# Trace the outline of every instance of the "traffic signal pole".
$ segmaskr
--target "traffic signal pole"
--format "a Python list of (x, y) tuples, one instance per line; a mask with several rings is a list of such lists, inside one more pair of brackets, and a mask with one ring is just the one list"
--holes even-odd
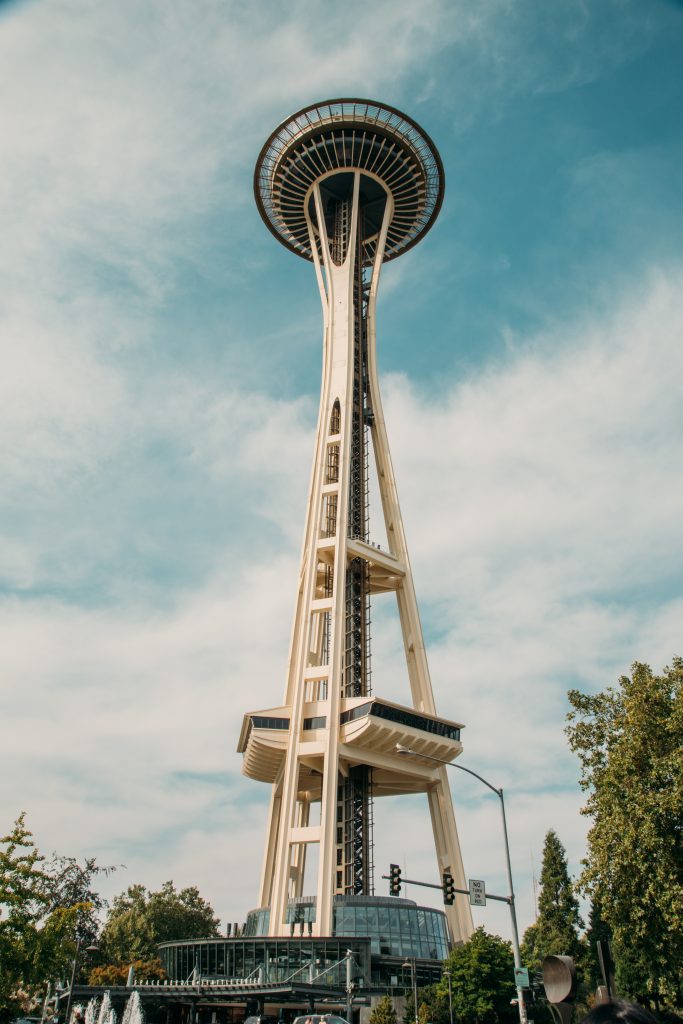
[[(414, 885), (436, 889), (443, 891), (443, 884), (429, 883), (413, 879), (403, 878), (399, 883)], [(486, 891), (486, 899), (490, 899), (503, 902), (510, 904), (510, 897), (492, 894)], [(469, 890), (458, 888), (453, 886), (451, 890), (454, 893), (466, 895), (470, 895)], [(391, 881), (393, 876), (389, 875), (381, 875), (382, 878)], [(392, 893), (392, 895), (398, 895), (398, 893)]]
[[(402, 883), (441, 890), (444, 897), (444, 904), (452, 903), (454, 894), (461, 894), (471, 896), (470, 891), (455, 887), (452, 876), (448, 873), (444, 873), (442, 884), (430, 883), (413, 879), (401, 878), (400, 866), (392, 864), (390, 868), (390, 874), (380, 876), (390, 882), (390, 893), (394, 896), (399, 896)], [(521, 957), (518, 939), (517, 924), (514, 900), (504, 806), (502, 795), (502, 791), (495, 790), (501, 798), (509, 888), (510, 895), (506, 896), (496, 895), (486, 891), (486, 899), (507, 903), (510, 909), (512, 928), (512, 942), (515, 968), (521, 967)], [(521, 1024), (527, 1024), (527, 1015), (523, 989), (517, 985), (519, 1015)]]
[[(502, 897), (486, 894), (487, 898), (496, 899), (508, 903), (510, 910), (513, 952), (516, 971), (522, 968), (519, 944), (518, 933), (508, 837), (505, 810), (503, 789), (496, 787), (476, 772), (466, 766), (418, 752), (408, 747), (398, 744), (396, 749), (398, 753), (407, 756), (412, 756), (460, 770), (476, 778), (497, 796), (500, 801), (509, 892), (509, 896)], [(523, 987), (518, 983), (517, 989), (520, 1024), (527, 1024), (528, 1020)], [(463, 890), (453, 890), (458, 892)]]
[[(401, 879), (399, 875), (398, 882), (398, 887), (399, 891), (402, 883), (437, 889), (441, 890), (442, 888), (441, 884), (431, 883), (410, 879)], [(382, 875), (381, 877), (392, 882), (395, 876), (391, 875)], [(456, 890), (460, 892), (465, 890)], [(391, 895), (396, 895), (399, 893), (393, 894)]]

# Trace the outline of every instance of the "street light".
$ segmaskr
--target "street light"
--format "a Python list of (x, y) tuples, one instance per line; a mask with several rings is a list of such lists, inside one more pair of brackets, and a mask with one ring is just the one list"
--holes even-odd
[(409, 961), (407, 959), (402, 966), (403, 969), (410, 967), (411, 971), (412, 984), (414, 1000), (414, 1020), (415, 1024), (419, 1024), (418, 1014), (417, 993), (416, 964), (415, 958)]
[[(71, 978), (68, 995), (65, 1016), (65, 1024), (69, 1024), (70, 1013), (71, 1009), (73, 990), (81, 944), (81, 938), (77, 935), (76, 948), (72, 968)], [(99, 952), (99, 946), (91, 945), (85, 948), (85, 952), (91, 953), (95, 952)]]
[[(413, 756), (421, 758), (449, 767), (459, 769), (476, 778), (499, 797), (500, 801), (509, 892), (508, 903), (510, 909), (512, 938), (515, 968), (522, 968), (515, 905), (507, 828), (504, 802), (503, 789), (494, 786), (476, 772), (462, 765), (421, 753), (401, 744), (396, 744), (396, 753), (403, 756)], [(517, 985), (518, 1003), (520, 1024), (527, 1024), (526, 1008), (523, 989)]]
[(443, 970), (443, 975), (447, 977), (448, 981), (449, 1010), (449, 1018), (450, 1024), (453, 1024), (452, 990), (452, 971), (448, 968)]

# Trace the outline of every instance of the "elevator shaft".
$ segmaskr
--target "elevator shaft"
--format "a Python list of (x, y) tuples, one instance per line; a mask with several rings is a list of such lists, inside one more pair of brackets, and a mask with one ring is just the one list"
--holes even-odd
[[(368, 483), (368, 434), (367, 413), (370, 408), (367, 363), (367, 288), (363, 266), (362, 240), (364, 235), (361, 209), (358, 214), (352, 288), (353, 294), (353, 360), (349, 472), (348, 533), (351, 538), (367, 540), (369, 521)], [(373, 893), (372, 838), (372, 770), (367, 766), (359, 765), (350, 769), (347, 777), (340, 774), (337, 797), (337, 847), (335, 892), (348, 895), (365, 895)], [(357, 557), (347, 564), (345, 582), (345, 636), (342, 677), (342, 697), (363, 697), (371, 694), (370, 621), (370, 604), (367, 563)], [(347, 257), (352, 218), (352, 197), (334, 200), (328, 223), (332, 225), (330, 251), (335, 263), (341, 263)]]

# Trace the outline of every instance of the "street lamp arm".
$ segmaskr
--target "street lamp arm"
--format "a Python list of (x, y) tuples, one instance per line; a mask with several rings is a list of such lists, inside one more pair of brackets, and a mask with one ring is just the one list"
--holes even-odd
[[(479, 780), (500, 798), (502, 798), (502, 789), (497, 788), (491, 784), (480, 775), (472, 770), (462, 765), (456, 763), (452, 763), (452, 766), (473, 776)], [(450, 763), (449, 761), (444, 763)]]
[(502, 789), (498, 789), (477, 773), (471, 769), (455, 762), (449, 761), (442, 759), (416, 751), (410, 748), (397, 743), (396, 750), (399, 755), (410, 755), (426, 759), (441, 764), (461, 770), (475, 777), (500, 798), (502, 798)]

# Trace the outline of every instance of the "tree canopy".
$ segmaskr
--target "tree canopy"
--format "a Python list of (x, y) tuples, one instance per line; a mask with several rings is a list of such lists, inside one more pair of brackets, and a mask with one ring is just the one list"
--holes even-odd
[(89, 904), (77, 901), (66, 904), (55, 900), (56, 878), (51, 875), (34, 843), (32, 833), (25, 827), (25, 815), (21, 814), (10, 833), (0, 839), (0, 1000), (0, 1021), (6, 1021), (20, 1012), (27, 1012), (35, 1007), (46, 978), (62, 973), (74, 955), (77, 920), (80, 913), (88, 914)]
[[(96, 890), (96, 876), (115, 870), (101, 867), (90, 857), (82, 864), (73, 858), (54, 854), (48, 861), (39, 852), (21, 814), (10, 833), (0, 839), (0, 1024), (20, 1014), (35, 1013), (44, 994), (46, 981), (69, 977), (79, 939), (82, 947), (98, 943), (104, 963), (90, 973), (93, 984), (125, 983), (131, 963), (139, 980), (163, 977), (163, 969), (157, 955), (157, 943), (170, 939), (197, 938), (217, 935), (218, 921), (212, 909), (194, 886), (177, 891), (172, 882), (166, 882), (158, 892), (148, 892), (143, 885), (135, 885), (114, 899), (103, 930), (100, 918), (108, 904)], [(84, 971), (88, 959), (82, 955), (78, 966)]]
[(53, 854), (49, 861), (45, 861), (46, 891), (50, 910), (79, 906), (75, 932), (83, 947), (97, 943), (101, 926), (100, 915), (106, 907), (106, 901), (95, 888), (96, 878), (101, 875), (107, 876), (116, 870), (115, 866), (99, 866), (94, 857), (87, 858), (82, 865), (73, 857)]
[(160, 960), (156, 958), (149, 961), (136, 960), (129, 964), (121, 964), (117, 965), (111, 964), (96, 967), (90, 972), (89, 984), (107, 986), (126, 985), (130, 969), (132, 965), (136, 982), (162, 980), (166, 979), (166, 973)]
[[(443, 967), (451, 972), (451, 987), (454, 1016), (460, 1024), (504, 1024), (517, 1020), (517, 1009), (510, 1001), (516, 997), (514, 977), (514, 960), (510, 943), (495, 935), (488, 934), (482, 927), (478, 927), (467, 942), (452, 949)], [(448, 978), (444, 977), (437, 987), (437, 993), (441, 1007), (448, 1011)]]
[(648, 665), (635, 662), (630, 676), (622, 676), (618, 685), (591, 696), (572, 689), (568, 695), (572, 706), (567, 732), (572, 750), (578, 755), (581, 767), (581, 787), (589, 794), (583, 813), (591, 817), (586, 865), (580, 880), (583, 890), (599, 905), (601, 917), (613, 936), (618, 985), (625, 995), (656, 998), (680, 1007), (683, 1001), (679, 971), (683, 958), (683, 659), (677, 658), (657, 676)]
[(205, 938), (218, 935), (219, 922), (211, 906), (200, 895), (197, 887), (190, 887), (177, 891), (172, 881), (166, 881), (158, 892), (148, 892), (143, 885), (134, 885), (113, 899), (101, 937), (103, 955), (113, 964), (129, 964), (135, 961), (149, 961), (157, 958), (157, 945), (162, 942), (177, 939)]
[[(468, 941), (452, 949), (444, 963), (444, 972), (450, 971), (453, 1016), (457, 1024), (513, 1024), (518, 1018), (517, 1007), (510, 1002), (517, 997), (514, 979), (514, 961), (511, 944), (498, 936), (487, 933), (483, 927), (478, 927)], [(448, 1024), (450, 1018), (448, 976), (446, 972), (437, 985), (427, 986), (418, 990), (418, 1021), (422, 1024)], [(406, 998), (404, 1024), (413, 1024), (415, 1016), (413, 995), (411, 991)]]

